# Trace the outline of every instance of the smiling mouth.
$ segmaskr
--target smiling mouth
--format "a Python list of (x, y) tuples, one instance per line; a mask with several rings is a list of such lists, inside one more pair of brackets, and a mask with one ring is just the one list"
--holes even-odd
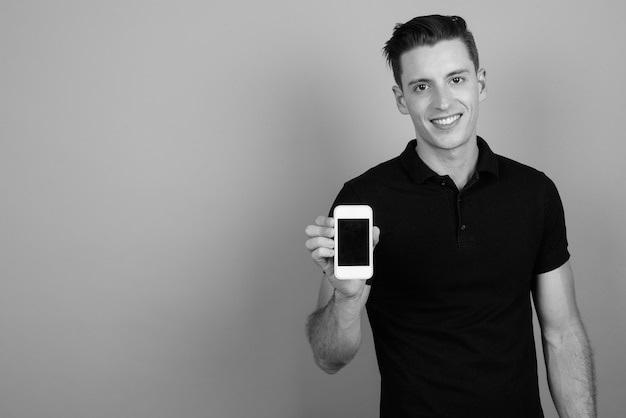
[(431, 119), (431, 122), (436, 125), (442, 127), (446, 127), (451, 125), (459, 119), (462, 115), (461, 114), (458, 114), (450, 116), (443, 118)]

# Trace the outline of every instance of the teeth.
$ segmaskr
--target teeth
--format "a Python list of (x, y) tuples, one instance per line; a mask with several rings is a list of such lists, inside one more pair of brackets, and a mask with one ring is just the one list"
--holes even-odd
[(461, 117), (457, 114), (452, 116), (441, 119), (433, 119), (432, 122), (438, 125), (442, 126), (451, 124)]

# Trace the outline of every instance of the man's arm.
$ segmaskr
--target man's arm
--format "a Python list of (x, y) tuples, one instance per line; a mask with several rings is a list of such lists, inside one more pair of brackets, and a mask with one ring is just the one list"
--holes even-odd
[(321, 284), (317, 310), (308, 317), (306, 329), (308, 338), (312, 348), (316, 364), (327, 373), (334, 374), (351, 361), (360, 347), (361, 337), (361, 315), (370, 291), (370, 286), (362, 286), (354, 296), (347, 297), (341, 292), (336, 290), (330, 281), (338, 279), (324, 275)]
[[(365, 280), (339, 280), (334, 277), (333, 265), (334, 249), (334, 218), (319, 216), (316, 221), (315, 225), (310, 225), (305, 229), (309, 238), (306, 242), (306, 246), (315, 262), (321, 267), (324, 273), (321, 284), (316, 311), (309, 316), (306, 328), (307, 335), (313, 351), (316, 364), (326, 372), (332, 374), (336, 373), (352, 359), (360, 347), (361, 337), (361, 315), (369, 294), (370, 286), (365, 286)], [(374, 246), (378, 242), (379, 234), (379, 229), (375, 227), (373, 233)]]
[(542, 341), (550, 391), (560, 418), (595, 418), (597, 414), (595, 383), (595, 373), (591, 348), (576, 304), (573, 275), (569, 261), (562, 266), (549, 272), (538, 275), (533, 292), (534, 302), (542, 332)]

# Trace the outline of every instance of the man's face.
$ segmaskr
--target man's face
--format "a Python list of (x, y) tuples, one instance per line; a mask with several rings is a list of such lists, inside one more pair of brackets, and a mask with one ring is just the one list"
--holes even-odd
[(411, 116), (419, 144), (437, 150), (454, 150), (467, 144), (475, 137), (479, 103), (486, 97), (485, 80), (485, 72), (482, 68), (477, 73), (466, 46), (460, 39), (441, 41), (432, 46), (420, 46), (401, 55), (401, 73), (402, 89), (394, 85), (394, 92), (400, 112)]

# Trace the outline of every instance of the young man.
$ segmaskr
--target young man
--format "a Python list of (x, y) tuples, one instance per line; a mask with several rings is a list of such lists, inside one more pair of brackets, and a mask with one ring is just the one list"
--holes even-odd
[(323, 271), (317, 310), (308, 318), (307, 331), (317, 364), (328, 373), (335, 373), (354, 357), (361, 341), (360, 318), (365, 305), (371, 323), (381, 378), (381, 417), (543, 417), (538, 387), (532, 324), (531, 293), (540, 323), (552, 397), (561, 417), (596, 417), (592, 355), (575, 301), (562, 204), (554, 184), (542, 173), (493, 153), (483, 139), (475, 135), (479, 104), (486, 96), (485, 70), (480, 68), (475, 42), (462, 17), (422, 16), (396, 27), (384, 50), (398, 84), (393, 89), (399, 112), (411, 116), (416, 136), (401, 155), (370, 170), (345, 184), (333, 204), (368, 204), (374, 209), (375, 275), (371, 280), (337, 280), (333, 275), (334, 219), (322, 216), (306, 228), (308, 251)]

